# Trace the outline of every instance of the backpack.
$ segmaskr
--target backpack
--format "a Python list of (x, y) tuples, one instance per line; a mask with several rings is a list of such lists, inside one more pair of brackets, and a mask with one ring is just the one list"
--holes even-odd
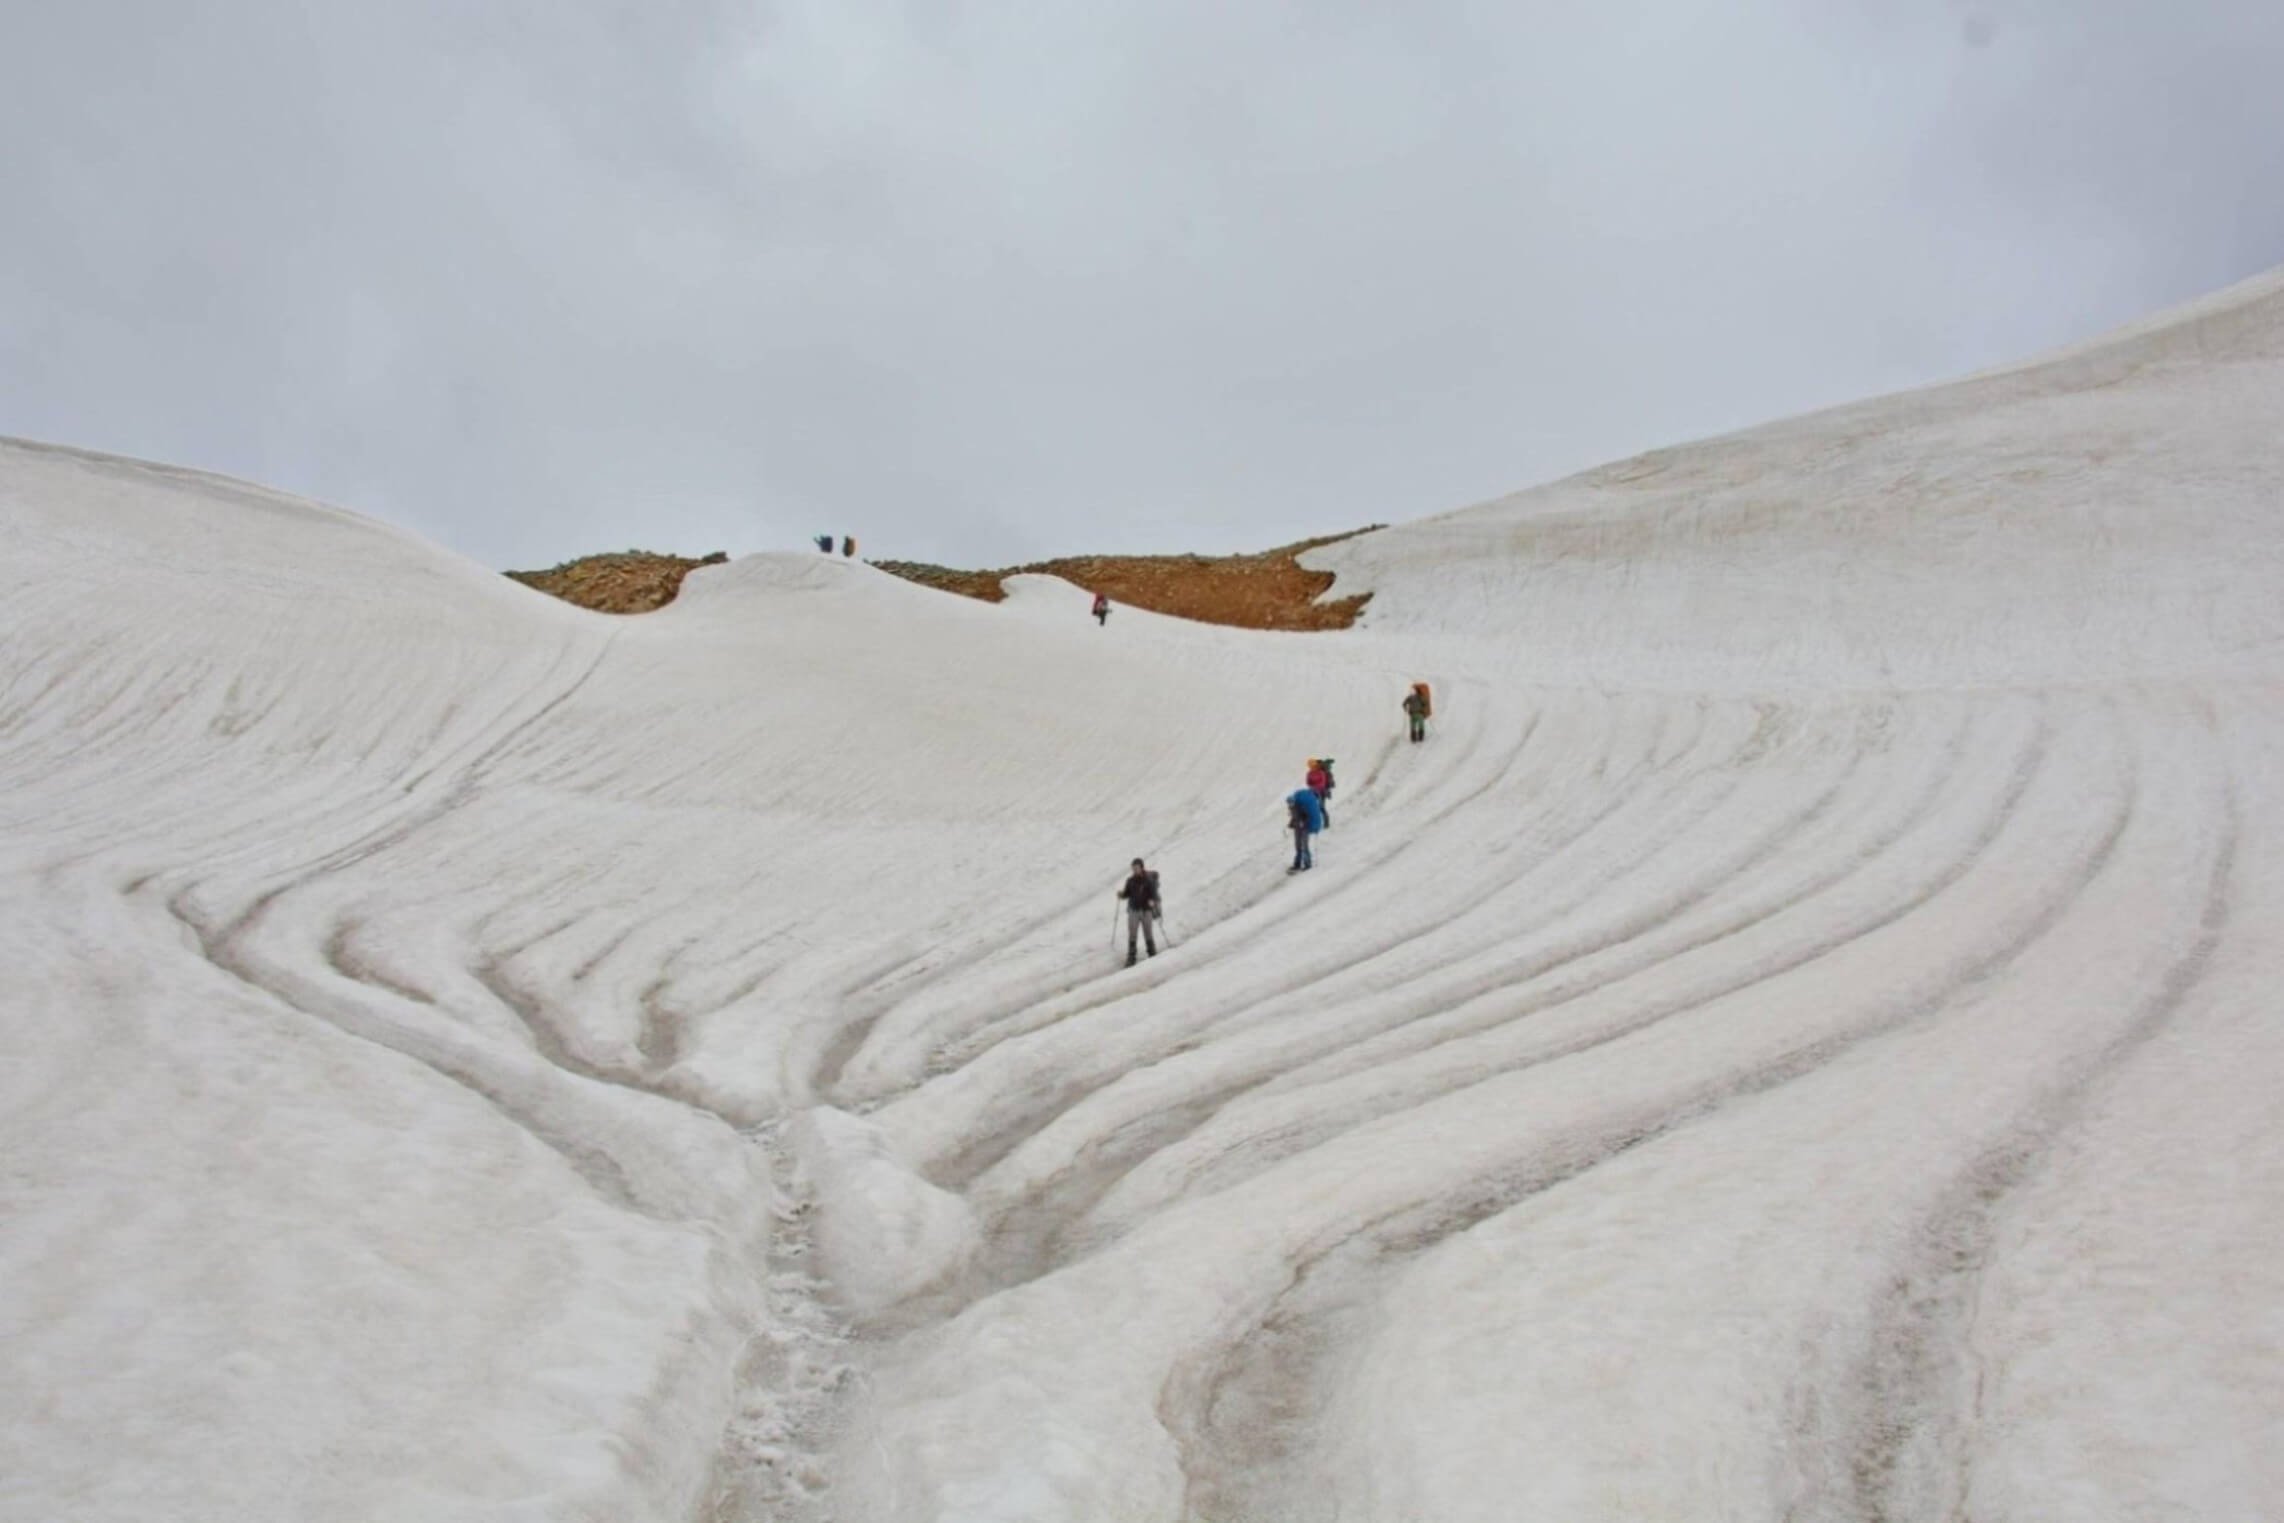
[(1290, 796), (1293, 828), (1304, 829), (1311, 835), (1322, 829), (1321, 802), (1312, 790), (1304, 788)]
[(1430, 686), (1427, 682), (1415, 682), (1412, 686), (1412, 691), (1420, 699), (1420, 712), (1422, 717), (1432, 717), (1432, 698)]

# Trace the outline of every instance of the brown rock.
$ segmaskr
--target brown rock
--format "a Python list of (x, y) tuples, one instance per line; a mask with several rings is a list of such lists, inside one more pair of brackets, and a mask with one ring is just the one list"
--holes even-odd
[(1346, 628), (1353, 624), (1370, 594), (1316, 602), (1336, 581), (1332, 573), (1307, 570), (1296, 559), (1307, 550), (1374, 531), (1373, 527), (1312, 539), (1257, 554), (1221, 556), (1091, 556), (1062, 558), (993, 571), (965, 571), (917, 563), (876, 561), (877, 568), (930, 587), (992, 602), (1005, 599), (1004, 577), (1021, 574), (1053, 574), (1122, 604), (1198, 621), (1253, 629), (1307, 631)]
[(717, 552), (695, 559), (635, 550), (580, 558), (541, 572), (506, 572), (507, 577), (571, 603), (600, 612), (624, 614), (652, 611), (674, 600), (686, 575), (699, 566), (726, 563), (727, 553)]

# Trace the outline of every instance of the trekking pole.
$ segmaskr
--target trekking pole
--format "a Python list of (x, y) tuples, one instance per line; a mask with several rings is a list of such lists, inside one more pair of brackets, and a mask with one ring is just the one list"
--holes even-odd
[(1117, 944), (1118, 924), (1123, 903), (1114, 899), (1113, 923), (1111, 947), (1114, 958), (1117, 951)]
[(1172, 950), (1175, 945), (1165, 918), (1161, 910), (1153, 916), (1160, 936), (1168, 950)]

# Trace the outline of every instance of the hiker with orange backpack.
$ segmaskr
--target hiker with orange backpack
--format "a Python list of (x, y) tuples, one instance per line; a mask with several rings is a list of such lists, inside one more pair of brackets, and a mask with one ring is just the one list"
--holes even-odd
[(1429, 685), (1424, 682), (1415, 682), (1403, 703), (1403, 709), (1409, 720), (1410, 742), (1416, 744), (1424, 741), (1426, 730), (1426, 721), (1432, 712), (1432, 704)]
[(1305, 777), (1306, 787), (1317, 797), (1323, 828), (1329, 829), (1331, 822), (1329, 812), (1329, 800), (1333, 785), (1329, 759), (1311, 759)]

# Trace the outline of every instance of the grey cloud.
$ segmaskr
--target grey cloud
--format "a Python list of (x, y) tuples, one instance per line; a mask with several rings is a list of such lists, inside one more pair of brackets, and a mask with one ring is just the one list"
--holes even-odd
[(404, 521), (495, 565), (631, 544), (744, 551), (846, 528), (876, 551), (978, 563), (1088, 548), (1234, 548), (1456, 505), (1628, 451), (1980, 366), (2060, 342), (2283, 260), (2277, 17), (2264, 5), (1988, 0), (1975, 6), (1661, 3), (1623, 9), (1474, 3), (881, 5), (684, 3), (320, 4), (91, 0), (11, 10), (0, 42), (0, 429), (227, 469)]

